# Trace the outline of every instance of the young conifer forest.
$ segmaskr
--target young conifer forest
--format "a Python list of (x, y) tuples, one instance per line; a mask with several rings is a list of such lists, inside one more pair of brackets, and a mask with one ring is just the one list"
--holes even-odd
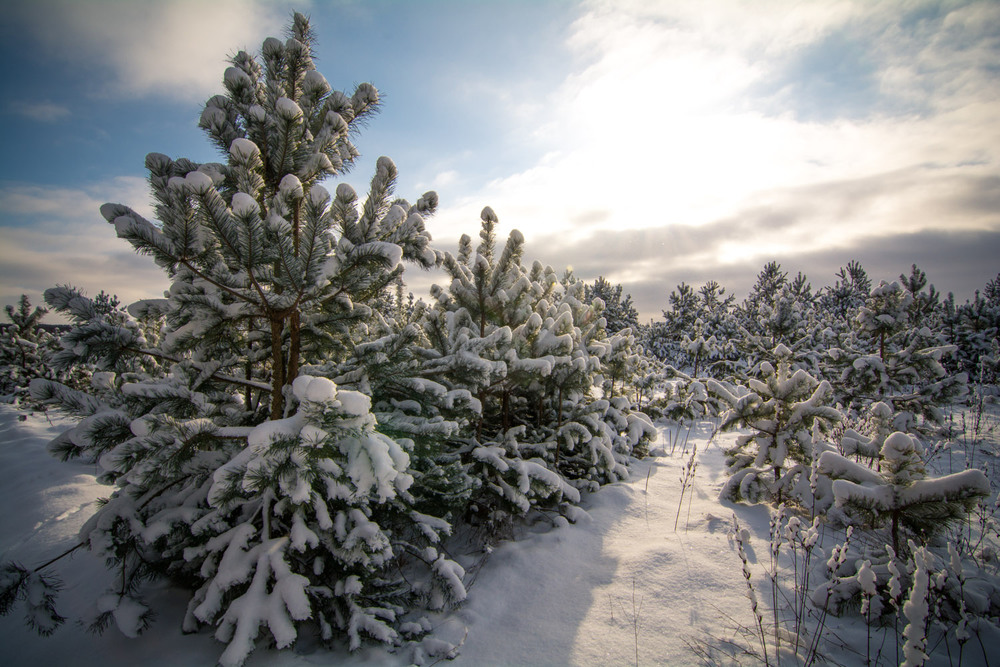
[[(488, 207), (456, 248), (441, 248), (431, 239), (437, 194), (396, 193), (397, 167), (384, 156), (362, 192), (341, 178), (360, 154), (353, 141), (381, 103), (372, 84), (336, 91), (313, 66), (309, 20), (296, 13), (286, 39), (268, 38), (257, 53), (237, 52), (198, 121), (221, 160), (204, 164), (153, 152), (145, 157), (156, 220), (146, 220), (126, 204), (108, 203), (99, 210), (119, 239), (163, 269), (170, 287), (161, 297), (120, 305), (113, 285), (93, 299), (68, 284), (47, 290), (44, 307), (8, 307), (0, 352), (2, 464), (13, 481), (0, 489), (7, 510), (0, 533), (0, 633), (7, 664), (436, 664), (446, 660), (475, 664), (997, 665), (1000, 661), (1000, 346), (1000, 274), (964, 305), (940, 294), (916, 264), (896, 276), (872, 276), (852, 260), (822, 289), (770, 262), (741, 302), (717, 282), (664, 288), (663, 318), (644, 324), (622, 286), (534, 262), (522, 235)], [(447, 277), (424, 298), (408, 294), (406, 274), (436, 267)], [(48, 312), (72, 323), (58, 331), (39, 326)]]

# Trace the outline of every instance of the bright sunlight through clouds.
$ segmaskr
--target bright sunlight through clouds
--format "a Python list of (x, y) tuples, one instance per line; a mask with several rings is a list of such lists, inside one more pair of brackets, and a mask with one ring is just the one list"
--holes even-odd
[[(587, 281), (602, 274), (632, 293), (644, 317), (656, 317), (676, 283), (715, 280), (743, 295), (765, 261), (778, 260), (786, 270), (805, 272), (816, 287), (830, 282), (839, 267), (859, 258), (874, 278), (892, 279), (916, 261), (938, 287), (964, 300), (1000, 270), (1000, 82), (1000, 5), (992, 2), (866, 1), (605, 1), (575, 3), (341, 2), (295, 6), (311, 13), (320, 35), (318, 66), (338, 89), (369, 79), (385, 94), (383, 112), (357, 141), (365, 160), (345, 180), (362, 189), (379, 154), (394, 156), (401, 171), (399, 194), (413, 199), (426, 187), (440, 190), (442, 209), (427, 225), (441, 248), (453, 251), (460, 233), (475, 234), (480, 209), (488, 204), (500, 215), (501, 235), (516, 227), (527, 236), (527, 255), (558, 267), (570, 264)], [(0, 185), (0, 238), (4, 242), (2, 299), (11, 304), (22, 291), (36, 295), (55, 282), (80, 284), (92, 293), (129, 284), (126, 300), (157, 294), (160, 277), (136, 261), (126, 282), (114, 274), (126, 265), (96, 262), (73, 248), (114, 258), (128, 251), (103, 224), (90, 198), (127, 178), (142, 178), (140, 150), (214, 160), (196, 136), (197, 104), (221, 87), (222, 57), (280, 28), (290, 3), (213, 3), (208, 10), (184, 0), (142, 6), (44, 1), (51, 11), (7, 10), (45, 66), (19, 96), (6, 84), (8, 118), (44, 130), (87, 120), (91, 134), (31, 146), (58, 159), (76, 150), (74, 174), (47, 177), (43, 170), (4, 171)], [(71, 189), (78, 199), (60, 212), (22, 209), (26, 192), (54, 206)], [(58, 229), (77, 230), (84, 224), (101, 237), (69, 244)], [(437, 276), (415, 274), (407, 278), (418, 297)], [(93, 110), (102, 104), (117, 110), (114, 122)], [(144, 206), (147, 198), (131, 191), (129, 205)], [(42, 67), (19, 54), (22, 68)], [(46, 247), (59, 259), (44, 265)], [(44, 266), (27, 269), (29, 255)], [(87, 79), (66, 87), (66, 76)]]

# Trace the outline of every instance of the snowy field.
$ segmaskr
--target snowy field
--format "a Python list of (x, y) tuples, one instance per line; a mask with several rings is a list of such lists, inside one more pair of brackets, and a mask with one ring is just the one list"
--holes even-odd
[[(731, 526), (734, 512), (749, 533), (747, 553), (757, 586), (763, 585), (763, 561), (767, 560), (769, 513), (765, 506), (734, 506), (717, 500), (725, 475), (722, 450), (736, 435), (727, 433), (710, 442), (712, 424), (704, 421), (692, 428), (689, 438), (668, 455), (671, 428), (662, 424), (653, 456), (633, 462), (631, 481), (606, 486), (583, 500), (585, 512), (574, 525), (541, 515), (512, 542), (505, 543), (489, 553), (454, 554), (467, 570), (468, 601), (456, 611), (434, 617), (435, 637), (461, 645), (454, 665), (551, 665), (704, 664), (707, 650), (719, 664), (731, 664), (734, 645), (738, 663), (755, 663), (740, 651), (748, 645), (743, 632), (754, 624)], [(0, 620), (0, 665), (212, 665), (225, 647), (205, 633), (184, 637), (180, 629), (186, 596), (154, 583), (146, 596), (161, 613), (140, 640), (129, 640), (113, 628), (100, 636), (91, 635), (79, 622), (108, 585), (110, 575), (99, 560), (81, 550), (52, 568), (65, 583), (57, 609), (70, 620), (48, 638), (40, 638), (24, 625), (19, 609)], [(37, 412), (24, 417), (13, 407), (0, 404), (0, 464), (6, 473), (0, 491), (0, 558), (35, 566), (75, 545), (78, 529), (108, 488), (94, 483), (94, 465), (78, 462), (62, 463), (47, 454), (44, 445), (66, 425)], [(256, 650), (247, 665), (408, 664), (408, 657), (370, 646), (355, 654), (329, 651), (304, 635), (289, 651)], [(826, 657), (834, 664), (864, 664), (866, 628), (856, 615), (829, 619)], [(680, 505), (681, 477), (692, 446), (698, 449), (693, 488)], [(967, 652), (965, 664), (986, 664), (980, 650)], [(988, 641), (984, 650), (998, 660), (1000, 644)], [(825, 535), (830, 545), (844, 535)]]

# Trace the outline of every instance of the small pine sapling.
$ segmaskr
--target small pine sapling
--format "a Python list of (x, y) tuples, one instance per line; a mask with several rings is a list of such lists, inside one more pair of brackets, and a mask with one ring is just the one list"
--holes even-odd
[(951, 523), (963, 518), (985, 497), (990, 494), (990, 484), (981, 470), (968, 470), (937, 478), (927, 477), (921, 456), (924, 450), (917, 439), (905, 433), (897, 432), (887, 437), (879, 453), (877, 469), (873, 469), (833, 452), (824, 452), (819, 460), (820, 472), (834, 479), (833, 490), (836, 504), (868, 526), (876, 528), (888, 523), (894, 552), (900, 554), (901, 537), (904, 530), (925, 541)]
[(756, 502), (773, 499), (781, 501), (784, 489), (789, 488), (801, 477), (806, 477), (814, 456), (814, 448), (822, 445), (814, 441), (814, 425), (821, 432), (842, 418), (839, 411), (827, 404), (832, 394), (830, 383), (816, 379), (803, 369), (793, 370), (792, 350), (780, 344), (772, 351), (777, 367), (766, 361), (759, 364), (761, 379), (749, 378), (747, 390), (739, 390), (714, 380), (707, 381), (708, 391), (722, 400), (730, 408), (722, 417), (721, 430), (743, 427), (751, 430), (750, 434), (738, 437), (735, 447), (726, 452), (731, 476), (720, 495), (726, 499)]

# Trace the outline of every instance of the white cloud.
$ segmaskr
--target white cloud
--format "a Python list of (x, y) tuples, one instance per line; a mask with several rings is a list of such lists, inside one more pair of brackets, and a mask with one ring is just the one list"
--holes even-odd
[(99, 207), (108, 201), (126, 203), (146, 217), (152, 216), (146, 182), (136, 177), (119, 177), (84, 189), (56, 188), (31, 184), (7, 185), (0, 189), (0, 292), (0, 305), (15, 303), (21, 294), (28, 294), (34, 304), (41, 304), (43, 291), (57, 284), (73, 284), (93, 296), (102, 290), (116, 294), (126, 303), (139, 299), (159, 296), (168, 284), (164, 274), (149, 258), (137, 256), (127, 243), (116, 238), (113, 227), (100, 216)]
[(286, 24), (291, 3), (259, 0), (174, 0), (155, 2), (79, 2), (75, 0), (36, 0), (7, 10), (41, 41), (42, 49), (75, 63), (107, 68), (110, 76), (100, 94), (171, 96), (193, 101), (201, 101), (217, 90), (226, 59), (238, 44), (255, 51), (264, 37), (275, 33)]
[[(903, 3), (852, 2), (818, 3), (766, 2), (652, 3), (597, 1), (576, 23), (569, 43), (577, 55), (578, 67), (549, 100), (546, 113), (531, 126), (512, 127), (514, 137), (534, 131), (544, 155), (521, 171), (493, 181), (434, 220), (438, 236), (449, 241), (461, 232), (473, 233), (480, 206), (490, 203), (506, 228), (517, 227), (528, 237), (530, 258), (533, 238), (578, 240), (593, 230), (579, 222), (599, 211), (604, 230), (651, 229), (678, 224), (709, 229), (713, 223), (774, 211), (790, 211), (781, 228), (757, 228), (723, 243), (705, 243), (685, 257), (670, 256), (668, 262), (701, 266), (856, 245), (862, 237), (935, 229), (996, 230), (997, 219), (955, 207), (955, 190), (966, 178), (995, 176), (1000, 158), (1000, 85), (990, 77), (988, 63), (996, 59), (997, 41), (975, 22), (999, 10), (979, 5), (902, 25)], [(864, 25), (860, 40), (842, 45), (859, 51), (856, 80), (872, 80), (873, 92), (856, 106), (826, 118), (797, 112), (810, 78), (840, 75), (836, 37)], [(844, 198), (837, 188), (852, 181), (876, 190)], [(832, 92), (850, 92), (853, 85), (832, 82)], [(926, 100), (919, 110), (910, 109), (914, 98)], [(621, 267), (609, 266), (604, 272), (624, 274)], [(819, 96), (812, 104), (839, 103)]]
[(71, 188), (32, 184), (7, 184), (0, 187), (0, 214), (9, 219), (2, 221), (7, 225), (20, 225), (24, 217), (31, 217), (34, 228), (64, 229), (67, 223), (75, 227), (89, 226), (95, 221), (104, 222), (99, 213), (100, 206), (107, 202), (124, 203), (146, 217), (152, 216), (152, 209), (149, 204), (149, 192), (147, 183), (143, 178), (123, 176), (81, 188)]
[(457, 171), (453, 170), (446, 170), (435, 175), (432, 183), (432, 187), (439, 188), (453, 184), (459, 176)]
[(15, 113), (33, 120), (50, 123), (58, 121), (68, 117), (71, 112), (67, 107), (49, 102), (35, 102), (13, 101), (8, 104), (8, 108)]

